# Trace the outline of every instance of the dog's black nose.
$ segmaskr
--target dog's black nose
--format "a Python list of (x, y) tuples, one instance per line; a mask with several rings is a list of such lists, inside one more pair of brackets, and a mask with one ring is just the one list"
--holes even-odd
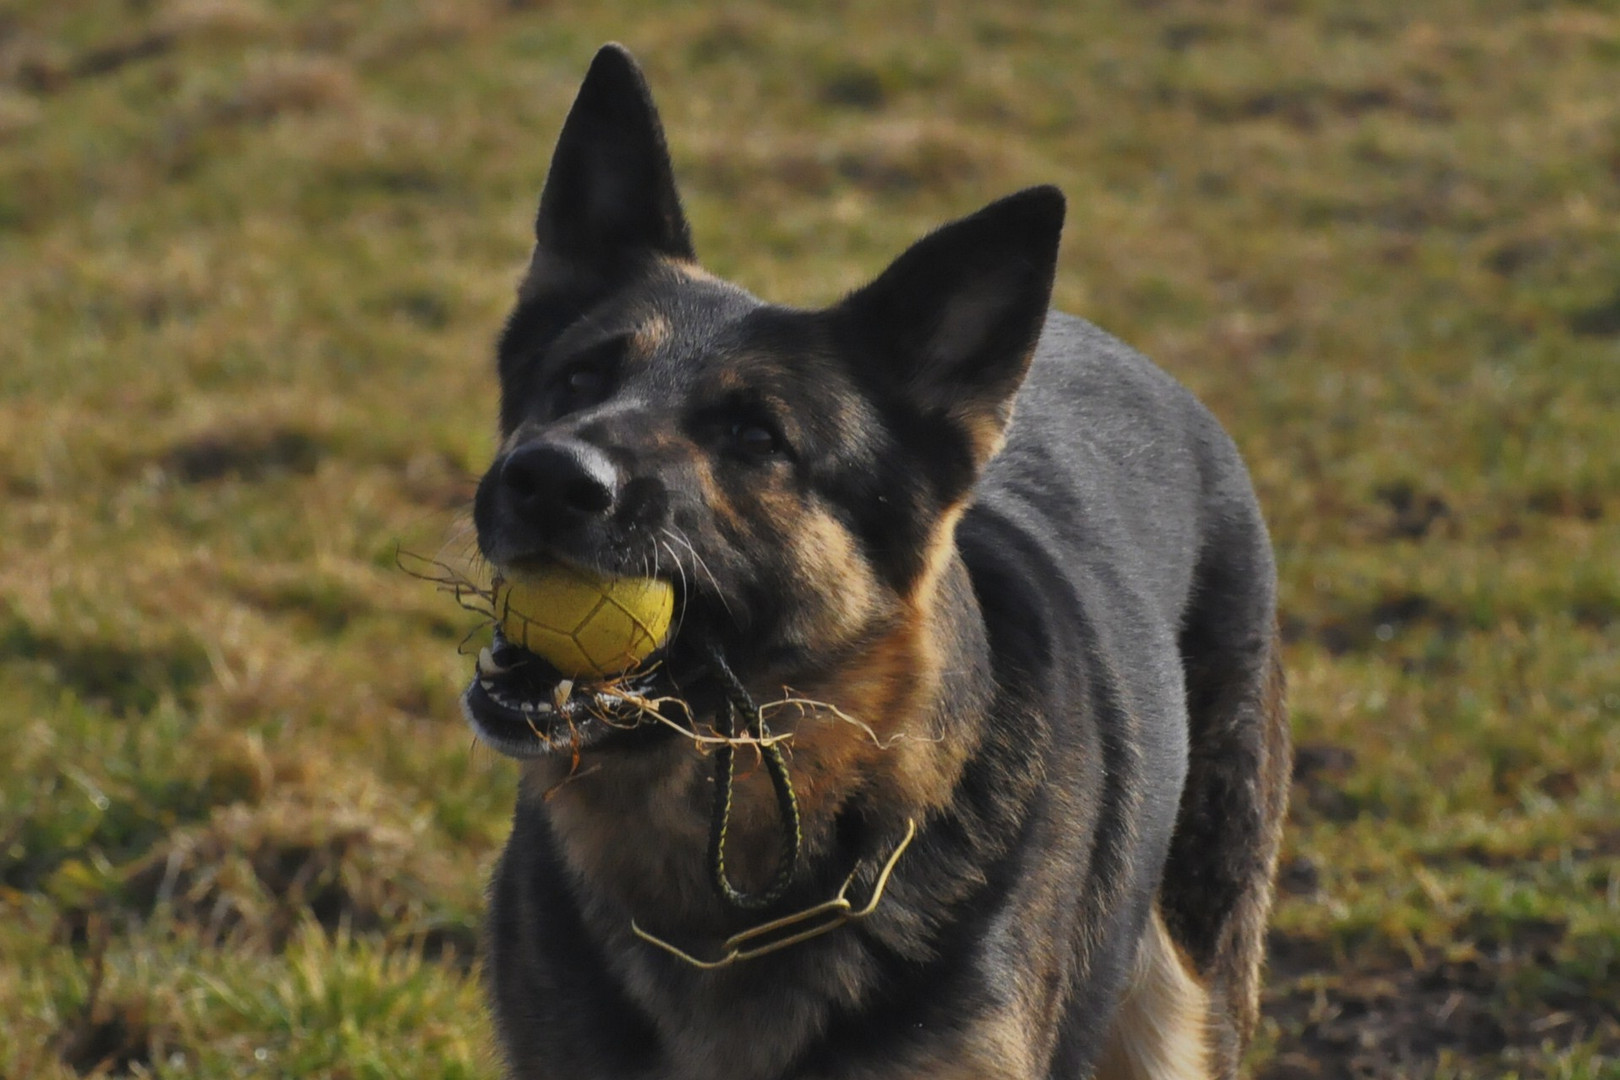
[(619, 487), (617, 471), (605, 453), (591, 445), (575, 442), (541, 442), (524, 445), (513, 451), (500, 466), (500, 480), (514, 511), (525, 520), (538, 524), (605, 516), (615, 508)]

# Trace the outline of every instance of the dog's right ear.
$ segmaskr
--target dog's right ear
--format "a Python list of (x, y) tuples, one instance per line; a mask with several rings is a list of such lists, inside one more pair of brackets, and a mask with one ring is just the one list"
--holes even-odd
[(662, 255), (685, 261), (694, 260), (689, 228), (680, 204), (662, 127), (645, 80), (633, 58), (621, 45), (607, 44), (597, 52), (559, 136), (535, 223), (536, 251), (524, 292), (530, 294), (562, 291), (576, 293), (609, 284), (617, 271), (646, 255)]

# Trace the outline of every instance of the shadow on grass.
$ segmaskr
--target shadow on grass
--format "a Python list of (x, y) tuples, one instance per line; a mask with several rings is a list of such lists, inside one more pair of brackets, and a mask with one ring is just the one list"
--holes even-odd
[(131, 647), (100, 640), (77, 640), (38, 629), (14, 611), (0, 609), (0, 657), (45, 665), (57, 683), (82, 699), (116, 714), (150, 712), (167, 694), (183, 704), (192, 700), (195, 692), (212, 674), (207, 654), (199, 643), (184, 638), (142, 647)]

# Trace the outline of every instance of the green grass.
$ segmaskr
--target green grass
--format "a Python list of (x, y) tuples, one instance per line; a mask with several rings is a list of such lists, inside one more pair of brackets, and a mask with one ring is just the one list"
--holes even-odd
[(1013, 189), (1052, 180), (1071, 198), (1057, 301), (1141, 346), (1211, 403), (1250, 459), (1277, 543), (1300, 766), (1257, 1072), (1267, 1076), (1620, 1077), (1620, 94), (1620, 8), (1611, 2), (1299, 0), (1074, 4), (945, 0), (887, 5), (601, 3), (578, 15), (562, 4), (207, 1), (20, 3), (0, 14), (0, 807), (0, 1077), (67, 1077), (94, 1070), (179, 1076), (495, 1076), (472, 951), (483, 880), (506, 829), (515, 774), (466, 735), (453, 700), (468, 666), (455, 647), (473, 620), (396, 566), (395, 549), (465, 556), (469, 491), (493, 444), (492, 338), (513, 292), (554, 135), (595, 45), (619, 38), (643, 59), (662, 110), (706, 265), (775, 300), (821, 304), (868, 277), (924, 229)]

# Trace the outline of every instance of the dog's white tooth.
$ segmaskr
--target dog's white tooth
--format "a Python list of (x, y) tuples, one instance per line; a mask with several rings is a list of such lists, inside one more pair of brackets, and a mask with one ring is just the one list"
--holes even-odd
[(504, 674), (510, 670), (497, 662), (494, 658), (490, 647), (486, 646), (480, 650), (477, 662), (478, 671), (480, 675), (493, 676)]
[(484, 691), (492, 693), (494, 690), (495, 686), (494, 682), (488, 679), (481, 679), (479, 685)]

